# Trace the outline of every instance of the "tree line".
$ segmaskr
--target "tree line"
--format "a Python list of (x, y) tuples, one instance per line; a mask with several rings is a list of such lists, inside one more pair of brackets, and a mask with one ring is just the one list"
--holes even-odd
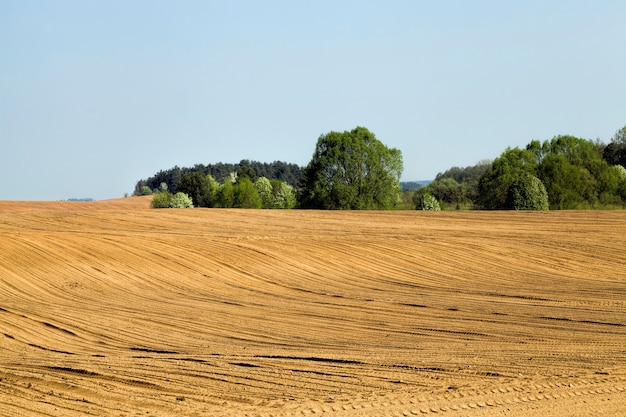
[(192, 168), (173, 168), (136, 183), (135, 195), (156, 194), (152, 206), (170, 207), (312, 208), (317, 209), (507, 209), (530, 210), (569, 209), (625, 208), (626, 198), (626, 126), (617, 132), (608, 144), (567, 135), (557, 136), (543, 142), (534, 139), (524, 148), (508, 148), (494, 161), (484, 160), (471, 167), (453, 167), (437, 175), (435, 180), (425, 185), (418, 183), (400, 183), (403, 164), (401, 151), (386, 146), (364, 127), (342, 132), (330, 132), (319, 137), (311, 161), (304, 167), (277, 161), (270, 164), (244, 160), (237, 164), (196, 165)]
[(230, 175), (221, 184), (209, 174), (205, 175), (198, 171), (185, 174), (177, 184), (175, 193), (169, 191), (168, 183), (163, 182), (155, 193), (151, 204), (151, 208), (182, 208), (193, 207), (224, 208), (289, 209), (296, 207), (296, 196), (294, 187), (281, 180), (275, 179), (270, 180), (265, 177), (257, 177), (252, 169), (245, 167)]
[(424, 195), (432, 195), (444, 208), (505, 209), (578, 209), (623, 208), (626, 204), (626, 126), (616, 132), (608, 144), (567, 135), (561, 135), (545, 141), (532, 140), (525, 148), (508, 148), (494, 161), (482, 161), (474, 166), (464, 168), (454, 167), (443, 173), (438, 174), (434, 181), (414, 192), (413, 201), (417, 207)]

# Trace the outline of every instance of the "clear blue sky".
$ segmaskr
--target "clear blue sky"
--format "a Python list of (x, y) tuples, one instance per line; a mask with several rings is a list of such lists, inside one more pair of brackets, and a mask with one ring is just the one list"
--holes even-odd
[(53, 200), (83, 197), (116, 198), (132, 192), (136, 181), (172, 167), (249, 159), (267, 162), (277, 160), (307, 165), (320, 134), (366, 126), (385, 144), (403, 151), (405, 181), (430, 179), (452, 166), (466, 166), (497, 157), (508, 146), (525, 146), (531, 139), (545, 140), (562, 133), (607, 142), (626, 122), (626, 1), (482, 1), (340, 1), (233, 1), (0, 0), (0, 199)]

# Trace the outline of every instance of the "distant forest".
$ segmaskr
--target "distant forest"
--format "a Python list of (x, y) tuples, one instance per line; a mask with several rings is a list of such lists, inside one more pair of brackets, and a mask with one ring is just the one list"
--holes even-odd
[(206, 165), (202, 164), (197, 164), (192, 167), (180, 167), (176, 166), (166, 170), (162, 170), (147, 179), (138, 181), (135, 187), (134, 195), (140, 195), (145, 193), (141, 191), (147, 187), (151, 190), (155, 191), (161, 189), (163, 183), (167, 184), (167, 189), (172, 193), (176, 193), (179, 183), (186, 174), (199, 173), (203, 175), (210, 175), (218, 182), (222, 183), (234, 173), (240, 172), (244, 168), (251, 168), (257, 177), (264, 177), (271, 180), (275, 179), (287, 183), (296, 189), (302, 176), (302, 168), (296, 164), (278, 161), (270, 163), (266, 163), (244, 159), (237, 163), (220, 163)]

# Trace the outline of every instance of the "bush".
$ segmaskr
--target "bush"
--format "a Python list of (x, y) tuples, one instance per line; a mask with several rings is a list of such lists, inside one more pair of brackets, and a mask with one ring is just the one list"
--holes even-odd
[(549, 210), (549, 201), (546, 189), (542, 182), (536, 177), (530, 174), (524, 174), (513, 183), (510, 187), (507, 194), (507, 207), (516, 210)]
[(191, 199), (186, 193), (179, 192), (174, 195), (166, 191), (163, 191), (156, 194), (153, 198), (151, 204), (151, 208), (192, 208), (193, 204)]
[(420, 197), (416, 206), (416, 210), (433, 211), (440, 211), (441, 209), (439, 204), (436, 198), (432, 194), (426, 193)]
[(155, 194), (151, 202), (151, 208), (168, 208), (170, 207), (170, 203), (172, 196), (169, 192), (165, 191)]
[(185, 193), (181, 192), (177, 192), (176, 194), (171, 197), (169, 204), (169, 208), (193, 208), (192, 199)]
[(274, 199), (274, 203), (273, 208), (280, 209), (294, 209), (297, 203), (295, 191), (292, 186), (286, 183), (279, 180), (271, 180), (274, 181), (273, 187)]

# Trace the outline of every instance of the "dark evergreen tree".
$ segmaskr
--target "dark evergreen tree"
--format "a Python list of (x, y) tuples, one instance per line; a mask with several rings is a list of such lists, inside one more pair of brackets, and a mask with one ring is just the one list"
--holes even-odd
[(212, 185), (207, 176), (200, 172), (194, 172), (192, 173), (188, 173), (183, 176), (177, 187), (178, 192), (186, 193), (192, 200), (194, 207), (213, 207), (214, 203)]
[(603, 153), (603, 158), (611, 165), (620, 165), (626, 168), (626, 126), (617, 131), (613, 137), (610, 143), (604, 148)]

